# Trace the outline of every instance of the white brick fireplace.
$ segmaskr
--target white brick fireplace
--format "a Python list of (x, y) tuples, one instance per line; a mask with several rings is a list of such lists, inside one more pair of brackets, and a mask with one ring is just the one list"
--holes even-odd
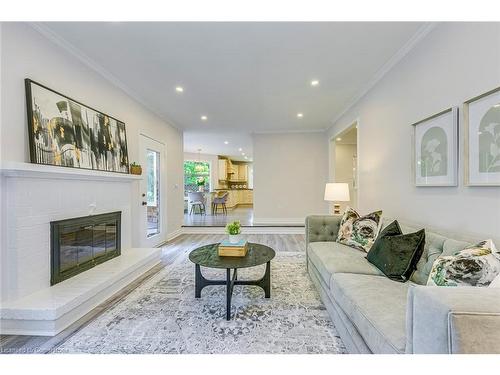
[[(159, 261), (160, 252), (158, 249), (134, 253), (134, 257), (130, 257), (132, 230), (131, 212), (133, 185), (138, 183), (140, 177), (122, 174), (20, 163), (2, 164), (2, 234), (1, 275), (2, 333), (41, 334), (55, 334), (86, 312), (88, 308), (75, 312), (74, 316), (63, 316), (73, 309), (64, 308), (65, 302), (73, 306), (78, 299), (80, 305), (88, 304), (89, 308), (101, 302), (119, 287), (124, 287), (132, 272), (136, 277), (143, 272)], [(54, 286), (50, 288), (50, 222), (64, 219), (108, 212), (122, 211), (121, 239), (122, 255), (81, 274)], [(29, 316), (36, 320), (37, 313), (29, 309), (36, 309), (40, 320), (55, 320), (62, 319), (65, 323), (49, 324), (45, 321), (39, 332), (36, 323), (24, 321), (25, 329), (22, 320)], [(98, 275), (100, 270), (113, 274), (114, 281), (102, 279), (102, 291), (95, 281), (102, 277)], [(94, 291), (94, 295), (82, 296), (88, 294), (88, 287)], [(99, 293), (103, 294), (97, 300), (89, 301)], [(113, 264), (116, 269), (120, 268), (119, 274), (113, 271)], [(52, 314), (47, 314), (47, 309), (53, 309)], [(12, 322), (17, 317), (22, 321)], [(87, 280), (92, 275), (95, 280)], [(106, 293), (108, 287), (112, 288)]]

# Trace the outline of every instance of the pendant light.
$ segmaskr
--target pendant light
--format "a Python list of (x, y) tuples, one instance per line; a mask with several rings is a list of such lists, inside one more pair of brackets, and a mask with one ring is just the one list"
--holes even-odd
[(198, 160), (194, 167), (195, 171), (199, 173), (204, 171), (204, 167), (201, 162), (201, 158), (200, 155), (201, 149), (198, 149)]

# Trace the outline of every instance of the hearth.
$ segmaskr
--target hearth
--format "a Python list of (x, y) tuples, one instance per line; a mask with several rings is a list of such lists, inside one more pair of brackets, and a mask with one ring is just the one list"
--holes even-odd
[(61, 282), (108, 260), (120, 255), (121, 251), (121, 211), (96, 215), (74, 218), (51, 222), (51, 285)]

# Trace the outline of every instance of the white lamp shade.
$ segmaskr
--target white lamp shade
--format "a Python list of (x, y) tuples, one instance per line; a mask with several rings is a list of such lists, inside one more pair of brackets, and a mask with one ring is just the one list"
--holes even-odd
[(325, 201), (330, 201), (345, 202), (350, 201), (349, 188), (348, 183), (327, 183), (325, 187), (325, 191), (324, 198)]

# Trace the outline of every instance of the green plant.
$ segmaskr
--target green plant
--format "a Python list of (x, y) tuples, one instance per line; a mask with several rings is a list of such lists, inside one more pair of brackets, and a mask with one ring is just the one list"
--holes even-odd
[(135, 167), (140, 167), (140, 165), (135, 162), (132, 162), (130, 165), (130, 166)]
[(199, 177), (196, 182), (197, 186), (204, 186), (206, 182), (204, 177)]
[(226, 228), (226, 232), (230, 235), (237, 235), (241, 233), (241, 225), (239, 221), (235, 221), (231, 223), (229, 223), (227, 224), (225, 230)]

